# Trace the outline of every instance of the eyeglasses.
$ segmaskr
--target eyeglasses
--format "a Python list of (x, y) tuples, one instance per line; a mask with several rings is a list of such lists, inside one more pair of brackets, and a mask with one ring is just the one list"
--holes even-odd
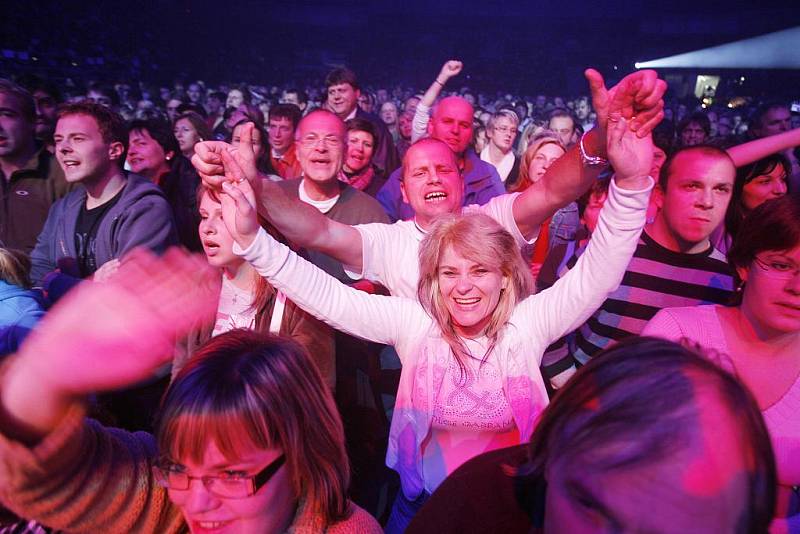
[(516, 128), (512, 127), (502, 126), (495, 126), (494, 129), (496, 131), (503, 134), (510, 133), (516, 132)]
[(285, 455), (281, 455), (254, 476), (242, 476), (238, 474), (215, 476), (206, 476), (198, 477), (189, 475), (167, 459), (160, 460), (158, 465), (154, 466), (153, 470), (159, 485), (168, 489), (183, 491), (188, 490), (192, 479), (201, 480), (207, 491), (217, 497), (223, 498), (242, 499), (252, 496), (270, 480), (285, 462)]
[(306, 148), (314, 148), (321, 142), (324, 147), (333, 149), (342, 147), (342, 140), (338, 137), (331, 135), (321, 137), (311, 134), (303, 137), (300, 142)]
[(796, 266), (795, 264), (779, 260), (769, 260), (767, 261), (757, 257), (754, 257), (754, 261), (762, 270), (766, 275), (774, 279), (787, 280), (793, 279), (800, 271), (800, 267)]

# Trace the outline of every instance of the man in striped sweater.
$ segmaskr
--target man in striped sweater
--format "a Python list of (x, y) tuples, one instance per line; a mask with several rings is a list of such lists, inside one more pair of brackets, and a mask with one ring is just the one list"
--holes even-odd
[[(550, 377), (553, 387), (561, 386), (574, 371), (575, 365), (583, 365), (596, 353), (619, 340), (640, 333), (646, 323), (659, 310), (665, 307), (728, 303), (733, 291), (733, 274), (723, 255), (712, 246), (709, 239), (711, 233), (723, 220), (731, 196), (735, 174), (735, 165), (725, 151), (709, 146), (694, 146), (677, 151), (662, 167), (654, 200), (659, 210), (653, 223), (646, 227), (620, 285), (588, 320), (570, 335), (552, 345), (543, 360), (545, 374)], [(582, 249), (566, 265), (567, 269), (573, 267)]]

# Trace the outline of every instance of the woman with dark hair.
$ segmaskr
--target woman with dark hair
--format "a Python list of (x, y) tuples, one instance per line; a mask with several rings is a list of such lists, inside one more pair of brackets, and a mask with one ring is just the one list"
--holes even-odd
[(767, 430), (753, 397), (734, 377), (700, 355), (673, 342), (649, 338), (630, 338), (599, 354), (579, 370), (557, 394), (543, 414), (529, 444), (489, 452), (466, 463), (443, 483), (407, 530), (407, 534), (467, 534), (494, 531), (506, 534), (624, 532), (720, 534), (766, 534), (775, 502), (775, 467)]
[(346, 121), (346, 146), (342, 168), (338, 179), (374, 197), (385, 183), (386, 179), (379, 169), (372, 163), (375, 148), (376, 130), (372, 123), (365, 119), (357, 117)]
[(790, 162), (782, 154), (773, 154), (750, 164), (738, 167), (731, 197), (726, 213), (723, 232), (718, 240), (717, 248), (724, 252), (728, 250), (738, 234), (746, 215), (767, 200), (780, 197), (787, 193), (787, 179), (791, 172)]
[(200, 114), (193, 112), (185, 112), (176, 118), (173, 130), (175, 137), (178, 142), (179, 148), (184, 157), (190, 159), (194, 154), (194, 145), (198, 142), (211, 139), (211, 132), (205, 120)]
[(196, 192), (200, 182), (199, 177), (188, 159), (182, 155), (181, 150), (170, 125), (166, 121), (154, 120), (133, 120), (129, 126), (129, 146), (127, 156), (127, 162), (132, 172), (143, 176), (160, 187), (173, 211), (180, 243), (191, 251), (198, 251), (202, 250), (197, 233), (198, 218)]
[(735, 268), (739, 283), (740, 302), (732, 307), (711, 305), (685, 308), (666, 308), (654, 316), (642, 333), (673, 339), (686, 338), (723, 355), (720, 365), (733, 372), (754, 394), (769, 429), (775, 453), (778, 475), (778, 497), (774, 532), (784, 532), (781, 527), (800, 528), (800, 464), (797, 457), (800, 446), (800, 195), (792, 194), (764, 202), (747, 215), (728, 254), (729, 262)]
[[(391, 427), (387, 464), (399, 473), (402, 486), (386, 530), (399, 533), (437, 485), (456, 467), (479, 453), (528, 440), (541, 409), (549, 402), (539, 368), (542, 352), (550, 343), (585, 320), (619, 283), (642, 229), (652, 179), (648, 177), (653, 152), (649, 138), (639, 139), (622, 118), (609, 132), (609, 149), (626, 165), (611, 188), (593, 239), (574, 270), (548, 291), (532, 296), (532, 280), (514, 238), (495, 220), (483, 214), (442, 217), (429, 231), (420, 245), (418, 300), (367, 294), (344, 285), (270, 238), (257, 223), (254, 194), (247, 181), (224, 182), (222, 200), (225, 225), (238, 244), (233, 249), (297, 304), (341, 331), (375, 342), (395, 346), (403, 367)], [(225, 151), (222, 159), (233, 158)]]
[[(54, 528), (75, 532), (222, 533), (239, 534), (320, 533), (381, 533), (376, 521), (346, 499), (349, 471), (341, 422), (332, 397), (306, 351), (291, 341), (237, 329), (212, 339), (179, 374), (164, 395), (154, 435), (110, 429), (83, 417), (85, 399), (92, 393), (134, 383), (168, 361), (173, 339), (213, 311), (216, 274), (201, 261), (172, 249), (161, 260), (143, 252), (121, 266), (119, 276), (105, 284), (83, 284), (70, 293), (21, 352), (1, 369), (0, 502), (11, 510)], [(92, 321), (84, 320), (87, 308), (95, 314)]]

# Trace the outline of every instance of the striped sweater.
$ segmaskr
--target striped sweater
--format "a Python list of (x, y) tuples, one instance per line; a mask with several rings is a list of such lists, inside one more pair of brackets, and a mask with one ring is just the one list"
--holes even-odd
[[(730, 302), (733, 292), (733, 273), (722, 254), (711, 246), (704, 252), (693, 254), (680, 253), (664, 248), (643, 232), (620, 285), (604, 302), (586, 322), (570, 335), (551, 345), (543, 359), (546, 375), (551, 377), (568, 368), (573, 361), (583, 365), (598, 352), (617, 341), (640, 333), (648, 321), (662, 308), (706, 304), (726, 304)], [(573, 266), (582, 252), (580, 248), (566, 264), (559, 276)]]

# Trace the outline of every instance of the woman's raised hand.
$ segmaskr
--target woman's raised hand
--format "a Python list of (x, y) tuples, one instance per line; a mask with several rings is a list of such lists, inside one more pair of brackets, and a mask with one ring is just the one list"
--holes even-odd
[[(243, 178), (223, 182), (223, 194), (219, 196), (222, 205), (223, 219), (226, 227), (238, 245), (244, 249), (252, 243), (256, 236), (260, 226), (257, 215), (255, 194), (248, 180)], [(223, 157), (226, 166), (234, 166), (233, 156), (227, 154)]]

